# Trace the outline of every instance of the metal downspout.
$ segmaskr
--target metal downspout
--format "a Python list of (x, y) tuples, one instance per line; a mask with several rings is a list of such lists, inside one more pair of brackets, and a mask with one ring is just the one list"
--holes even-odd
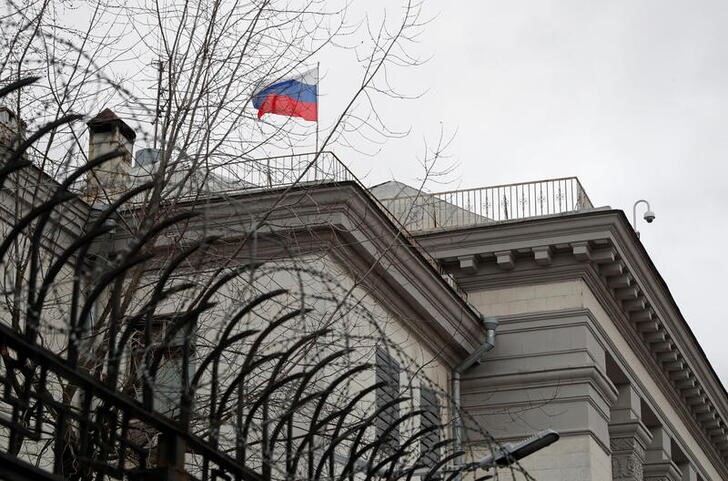
[[(499, 322), (497, 318), (493, 317), (485, 317), (481, 316), (481, 321), (486, 330), (486, 336), (482, 345), (475, 350), (458, 366), (453, 370), (452, 377), (453, 419), (454, 452), (461, 451), (463, 424), (461, 414), (461, 374), (477, 363), (479, 363), (486, 354), (495, 347), (495, 342), (496, 330)], [(463, 463), (460, 455), (454, 460), (456, 467)], [(456, 479), (459, 481), (463, 477), (459, 473)]]

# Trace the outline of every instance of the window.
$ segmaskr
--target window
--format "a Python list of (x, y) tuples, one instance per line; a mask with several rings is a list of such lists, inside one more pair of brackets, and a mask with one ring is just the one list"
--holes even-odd
[(420, 451), (422, 455), (421, 461), (428, 467), (432, 466), (440, 459), (440, 450), (433, 447), (440, 442), (440, 432), (441, 420), (439, 399), (435, 390), (425, 386), (421, 386), (420, 391), (420, 409), (424, 411), (421, 418), (421, 429), (432, 427), (438, 428), (429, 432), (420, 438)]
[[(375, 383), (385, 382), (385, 384), (377, 389), (375, 393), (376, 409), (378, 410), (397, 397), (399, 393), (400, 371), (400, 365), (383, 347), (377, 347), (376, 352), (376, 360)], [(395, 404), (387, 407), (381, 411), (375, 421), (376, 434), (377, 438), (383, 441), (383, 449), (385, 454), (390, 454), (399, 447), (399, 428), (387, 432), (387, 429), (395, 423), (399, 418), (399, 405)]]
[[(184, 328), (177, 332), (164, 346), (160, 345), (166, 334), (167, 329), (179, 318), (176, 314), (155, 315), (151, 321), (151, 350), (149, 354), (151, 360), (161, 350), (161, 359), (153, 387), (153, 402), (154, 410), (160, 413), (174, 418), (178, 416), (183, 386), (183, 376), (184, 340), (185, 332)], [(143, 326), (137, 326), (136, 331), (132, 337), (133, 349), (133, 361), (131, 374), (136, 383), (137, 399), (141, 400), (143, 379), (149, 366), (143, 366), (145, 352), (144, 345), (144, 330)], [(193, 363), (191, 359), (187, 365), (188, 377), (192, 376)], [(190, 346), (192, 356), (194, 353), (194, 346)]]

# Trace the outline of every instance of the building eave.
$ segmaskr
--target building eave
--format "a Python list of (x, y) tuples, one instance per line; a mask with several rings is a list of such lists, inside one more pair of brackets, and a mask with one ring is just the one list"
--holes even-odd
[[(265, 228), (260, 230), (258, 244), (268, 236), (295, 239), (296, 244), (323, 242), (340, 252), (349, 252), (354, 258), (342, 262), (363, 272), (371, 269), (377, 281), (369, 283), (369, 288), (376, 290), (383, 298), (400, 304), (408, 313), (405, 317), (418, 319), (429, 327), (413, 325), (414, 330), (437, 332), (429, 337), (435, 346), (443, 351), (444, 359), (453, 366), (476, 348), (484, 333), (478, 312), (454, 289), (381, 209), (374, 199), (356, 182), (308, 184), (278, 189), (257, 189), (229, 196), (209, 197), (193, 201), (176, 203), (174, 208), (202, 213), (191, 221), (187, 229), (192, 233), (196, 230), (206, 235), (219, 234), (228, 242), (236, 242), (235, 235), (240, 235), (240, 227), (261, 218), (267, 212)], [(134, 212), (126, 211), (132, 218)]]

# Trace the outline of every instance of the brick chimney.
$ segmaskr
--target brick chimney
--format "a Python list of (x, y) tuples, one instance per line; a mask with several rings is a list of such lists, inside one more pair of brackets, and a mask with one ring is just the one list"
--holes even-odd
[(105, 109), (87, 123), (89, 130), (89, 144), (88, 157), (91, 161), (102, 155), (117, 150), (123, 152), (117, 157), (107, 161), (87, 174), (87, 187), (85, 197), (86, 201), (92, 205), (112, 204), (117, 198), (129, 188), (128, 175), (132, 160), (133, 147), (136, 134), (132, 128), (124, 122), (110, 109)]

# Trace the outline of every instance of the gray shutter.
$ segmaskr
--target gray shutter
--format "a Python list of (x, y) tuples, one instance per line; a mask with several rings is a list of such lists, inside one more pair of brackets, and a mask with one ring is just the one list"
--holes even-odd
[[(380, 409), (387, 403), (397, 398), (399, 394), (400, 374), (400, 367), (398, 362), (383, 347), (377, 347), (376, 352), (376, 359), (375, 382), (385, 382), (386, 384), (380, 387), (375, 391), (376, 409)], [(399, 430), (397, 429), (385, 434), (386, 429), (397, 421), (399, 417), (399, 406), (395, 405), (387, 408), (379, 414), (375, 421), (376, 435), (384, 444), (384, 448), (385, 453), (390, 453), (399, 447)]]
[(428, 466), (434, 465), (439, 459), (441, 454), (439, 449), (432, 449), (441, 440), (440, 435), (440, 428), (442, 423), (440, 411), (440, 403), (436, 391), (433, 389), (425, 386), (421, 386), (420, 391), (420, 409), (424, 411), (421, 418), (421, 429), (436, 425), (437, 429), (430, 432), (420, 438), (420, 451), (423, 455), (422, 461)]

